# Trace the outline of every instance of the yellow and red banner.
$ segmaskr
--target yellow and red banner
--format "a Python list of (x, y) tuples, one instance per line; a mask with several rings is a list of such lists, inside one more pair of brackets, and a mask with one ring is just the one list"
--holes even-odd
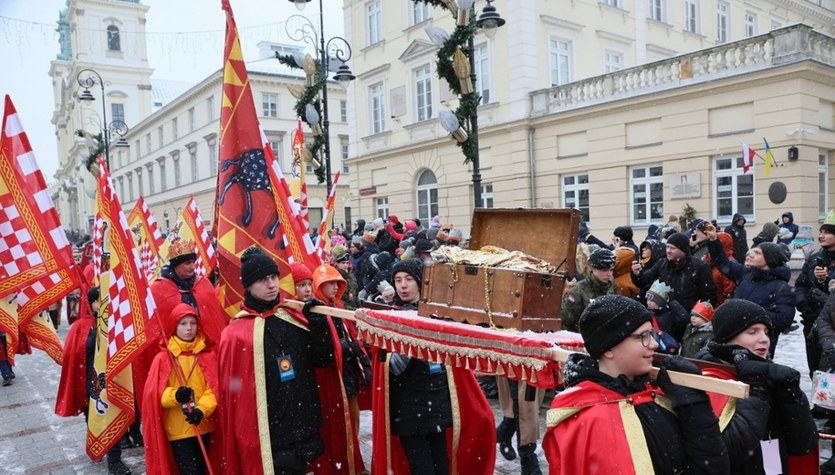
[(134, 419), (134, 398), (130, 363), (152, 344), (158, 341), (161, 327), (153, 321), (156, 305), (150, 292), (147, 279), (141, 268), (140, 259), (118, 197), (114, 191), (109, 172), (99, 156), (98, 165), (97, 215), (100, 220), (96, 225), (94, 240), (102, 264), (99, 281), (101, 290), (98, 337), (94, 364), (97, 384), (97, 392), (90, 402), (87, 437), (87, 453), (92, 458), (97, 461), (117, 442)]
[(292, 279), (288, 264), (293, 261), (303, 262), (314, 268), (318, 261), (309, 238), (300, 226), (286, 181), (277, 177), (275, 170), (278, 166), (272, 151), (259, 125), (233, 13), (228, 0), (222, 0), (221, 4), (227, 18), (224, 57), (221, 111), (221, 129), (215, 226), (218, 247), (219, 281), (219, 294), (222, 307), (230, 318), (237, 314), (243, 299), (243, 291), (240, 281), (240, 255), (249, 246), (258, 245), (277, 262), (280, 272), (282, 289), (292, 292)]
[(149, 282), (153, 281), (159, 274), (159, 270), (161, 266), (160, 257), (160, 249), (163, 244), (164, 240), (159, 230), (155, 219), (146, 204), (143, 197), (140, 196), (131, 212), (128, 216), (127, 220), (129, 228), (133, 234), (133, 239), (140, 256), (141, 267)]
[(306, 165), (303, 158), (304, 148), (304, 137), (301, 118), (297, 116), (297, 125), (292, 135), (292, 161), (289, 185), (294, 200), (298, 205), (298, 214), (304, 226), (305, 232), (309, 232), (310, 227), (308, 209), (308, 201), (306, 181)]
[(204, 223), (198, 206), (193, 196), (191, 197), (161, 246), (161, 254), (167, 260), (168, 249), (171, 243), (176, 240), (193, 241), (196, 245), (195, 274), (202, 277), (208, 277), (218, 264), (217, 257), (208, 231)]

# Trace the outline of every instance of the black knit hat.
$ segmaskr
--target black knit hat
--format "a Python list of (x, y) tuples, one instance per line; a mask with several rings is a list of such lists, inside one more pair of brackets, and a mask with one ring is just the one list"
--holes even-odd
[(762, 242), (757, 246), (761, 251), (768, 267), (772, 269), (779, 267), (787, 262), (790, 257), (788, 247), (784, 246), (784, 245), (771, 242)]
[(92, 305), (95, 301), (99, 300), (100, 294), (100, 288), (97, 286), (89, 289), (87, 293), (87, 299), (89, 304)]
[(736, 299), (728, 299), (716, 309), (712, 320), (714, 340), (719, 343), (726, 343), (752, 325), (759, 323), (765, 324), (769, 331), (769, 334), (773, 334), (773, 328), (771, 320), (763, 308), (759, 305), (748, 300)]
[(418, 255), (425, 252), (430, 252), (435, 249), (431, 241), (427, 239), (418, 239), (414, 245), (414, 254)]
[(606, 352), (624, 340), (643, 324), (651, 321), (651, 315), (647, 308), (636, 301), (620, 295), (604, 295), (593, 300), (586, 308), (580, 317), (579, 324), (585, 347), (591, 357), (598, 359)]
[(667, 244), (671, 245), (681, 250), (686, 254), (690, 254), (690, 240), (686, 234), (682, 233), (675, 233), (667, 238)]
[(633, 229), (629, 226), (617, 226), (613, 232), (613, 235), (617, 237), (623, 241), (632, 241), (633, 235)]
[(279, 271), (278, 267), (274, 260), (262, 249), (255, 246), (251, 246), (244, 251), (241, 256), (241, 280), (244, 290), (257, 281), (271, 275), (278, 275)]
[(606, 248), (598, 248), (592, 252), (592, 253), (589, 257), (588, 262), (589, 266), (595, 269), (612, 269), (615, 265), (616, 259), (614, 253), (610, 250)]
[(404, 272), (412, 276), (421, 287), (422, 283), (423, 268), (424, 266), (421, 260), (417, 258), (411, 258), (409, 259), (401, 260), (393, 265), (391, 275), (393, 280), (398, 272)]

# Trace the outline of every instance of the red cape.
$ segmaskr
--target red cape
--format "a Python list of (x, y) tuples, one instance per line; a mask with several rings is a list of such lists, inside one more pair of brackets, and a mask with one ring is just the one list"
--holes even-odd
[[(207, 279), (197, 276), (192, 291), (198, 304), (200, 316), (200, 328), (207, 340), (216, 344), (220, 341), (220, 335), (230, 320), (222, 310), (215, 289)], [(150, 287), (153, 296), (157, 307), (154, 325), (159, 325), (154, 332), (160, 339), (160, 345), (165, 345), (168, 341), (163, 336), (162, 322), (178, 304), (182, 303), (181, 293), (176, 283), (172, 280), (161, 276)], [(132, 361), (134, 391), (136, 398), (137, 407), (142, 408), (144, 404), (142, 400), (147, 376), (154, 358), (159, 349), (158, 345), (152, 345)]]
[[(222, 376), (218, 390), (221, 431), (224, 435), (223, 459), (224, 473), (229, 475), (246, 474), (264, 474), (262, 448), (259, 430), (256, 395), (256, 376), (254, 355), (259, 351), (263, 356), (263, 341), (254, 341), (255, 324), (257, 319), (266, 317), (247, 313), (243, 310), (224, 330), (219, 349), (219, 369)], [(316, 374), (325, 424), (320, 430), (325, 444), (325, 453), (309, 467), (317, 474), (351, 473), (351, 469), (362, 470), (355, 462), (359, 454), (356, 438), (348, 439), (350, 414), (344, 403), (344, 390), (336, 365), (316, 370)], [(304, 328), (308, 327), (307, 321), (299, 311), (282, 307), (296, 324)], [(357, 448), (353, 463), (349, 463), (347, 452), (350, 448), (347, 441), (352, 439), (353, 447)], [(331, 327), (331, 334), (335, 336), (335, 331)], [(269, 437), (268, 428), (264, 436)]]
[[(626, 401), (627, 397), (589, 381), (584, 381), (558, 394), (554, 399), (547, 415), (547, 428), (542, 444), (549, 466), (549, 474), (554, 475), (564, 474), (571, 475), (616, 473), (626, 475), (635, 475), (637, 467), (649, 468), (648, 473), (652, 473), (652, 464), (647, 452), (632, 453), (621, 448), (631, 447), (627, 433), (643, 437), (643, 430), (637, 417), (624, 417), (619, 402)], [(649, 388), (643, 392), (634, 394), (630, 397), (636, 402), (643, 394), (651, 404), (653, 388)], [(572, 417), (581, 410), (582, 419)]]
[[(805, 455), (789, 455), (788, 466), (790, 474), (818, 474), (820, 461), (819, 446)], [(713, 410), (719, 420), (720, 428), (724, 428), (727, 424), (729, 419), (735, 414), (736, 404), (728, 405), (732, 398), (724, 395), (708, 392)], [(726, 380), (738, 380), (728, 373), (721, 370), (721, 369), (703, 369), (703, 375)]]
[(86, 354), (86, 343), (90, 330), (96, 323), (94, 318), (88, 313), (82, 313), (78, 320), (72, 324), (65, 341), (63, 349), (62, 370), (56, 399), (55, 414), (64, 417), (72, 417), (82, 413), (88, 405), (88, 400), (86, 378), (87, 371)]
[[(207, 338), (217, 344), (220, 340), (221, 333), (228, 324), (230, 320), (222, 310), (216, 291), (207, 278), (197, 277), (192, 288), (192, 292), (198, 304), (201, 330)], [(182, 302), (181, 293), (176, 283), (168, 278), (160, 277), (150, 286), (157, 308), (158, 315), (168, 315), (176, 305)]]
[[(142, 410), (142, 429), (145, 451), (146, 471), (147, 475), (179, 475), (179, 470), (173, 456), (171, 445), (167, 438), (163, 422), (163, 414), (161, 402), (163, 392), (167, 386), (172, 369), (172, 359), (167, 348), (159, 349), (151, 365), (147, 379), (150, 383), (145, 385)], [(209, 347), (196, 354), (196, 360), (210, 388), (216, 393), (218, 392), (217, 357), (213, 347)], [(209, 449), (209, 461), (212, 465), (213, 472), (219, 474), (219, 453), (220, 449), (217, 437), (220, 431), (211, 432), (212, 442)]]
[[(453, 416), (453, 426), (446, 431), (448, 453), (450, 462), (449, 473), (453, 475), (461, 474), (466, 475), (489, 475), (494, 473), (496, 450), (496, 438), (495, 423), (492, 410), (472, 371), (447, 365), (448, 378)], [(372, 357), (374, 390), (372, 394), (373, 415), (372, 434), (372, 473), (408, 475), (410, 470), (398, 437), (391, 433), (389, 414), (389, 369), (388, 356), (384, 362), (379, 361), (379, 350), (374, 348)]]

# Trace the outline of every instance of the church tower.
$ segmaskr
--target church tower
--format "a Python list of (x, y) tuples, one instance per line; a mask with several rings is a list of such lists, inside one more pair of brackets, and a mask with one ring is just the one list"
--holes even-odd
[(67, 7), (59, 13), (58, 25), (60, 52), (51, 63), (49, 73), (52, 80), (55, 106), (52, 118), (56, 133), (60, 166), (55, 176), (59, 186), (57, 196), (53, 196), (65, 227), (89, 234), (94, 215), (95, 178), (85, 169), (85, 159), (90, 153), (90, 141), (79, 135), (79, 131), (90, 136), (109, 137), (108, 155), (111, 168), (122, 162), (121, 155), (129, 153), (129, 148), (116, 146), (121, 132), (145, 119), (152, 111), (151, 69), (148, 61), (145, 28), (148, 7), (137, 0), (67, 0)]

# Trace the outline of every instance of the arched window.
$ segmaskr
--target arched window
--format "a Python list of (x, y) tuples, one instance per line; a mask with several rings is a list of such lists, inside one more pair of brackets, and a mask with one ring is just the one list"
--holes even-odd
[(113, 51), (121, 51), (120, 44), (120, 34), (119, 29), (116, 25), (111, 25), (106, 28), (107, 34), (107, 38), (108, 50)]
[(418, 177), (417, 188), (417, 207), (418, 211), (417, 216), (423, 223), (428, 223), (432, 217), (438, 215), (438, 202), (437, 181), (434, 173), (430, 170), (426, 170)]

